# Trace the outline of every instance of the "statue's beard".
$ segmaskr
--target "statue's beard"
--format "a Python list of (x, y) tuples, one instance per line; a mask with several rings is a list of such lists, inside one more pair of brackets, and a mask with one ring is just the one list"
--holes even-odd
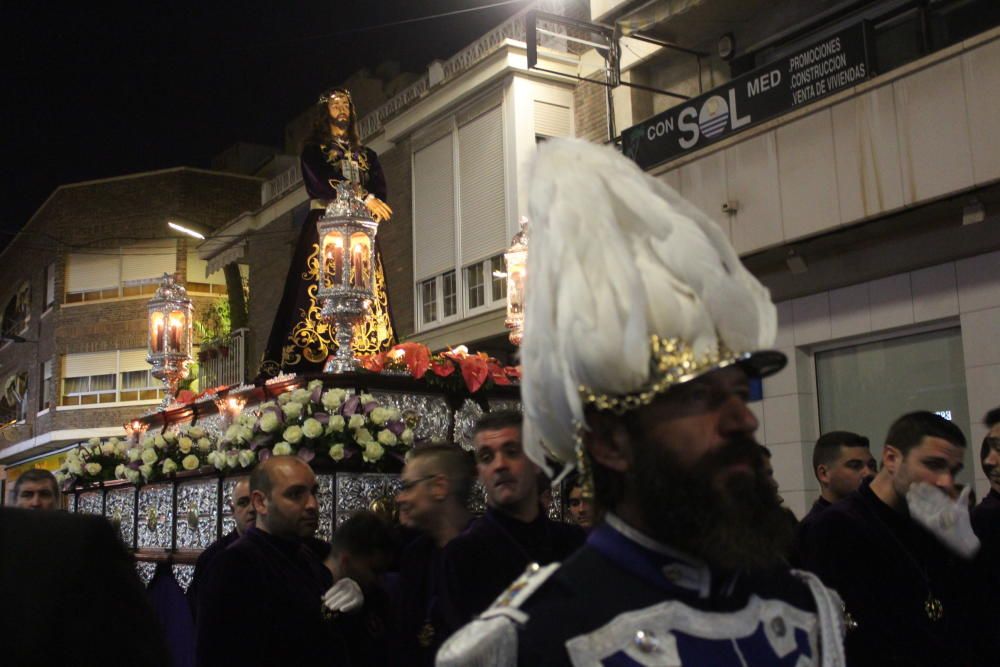
[[(730, 439), (725, 445), (706, 454), (692, 466), (684, 467), (674, 453), (639, 436), (635, 453), (634, 468), (629, 474), (630, 482), (637, 490), (644, 522), (651, 537), (724, 570), (765, 570), (782, 563), (793, 538), (793, 527), (775, 489), (765, 476), (761, 448), (750, 436)], [(733, 469), (733, 465), (750, 467)]]

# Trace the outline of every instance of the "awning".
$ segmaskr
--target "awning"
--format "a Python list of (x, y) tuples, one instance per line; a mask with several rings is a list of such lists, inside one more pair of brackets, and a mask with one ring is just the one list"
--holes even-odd
[(247, 243), (246, 239), (242, 239), (222, 250), (211, 258), (207, 260), (207, 275), (210, 275), (222, 269), (229, 264), (240, 260), (245, 257), (247, 249)]

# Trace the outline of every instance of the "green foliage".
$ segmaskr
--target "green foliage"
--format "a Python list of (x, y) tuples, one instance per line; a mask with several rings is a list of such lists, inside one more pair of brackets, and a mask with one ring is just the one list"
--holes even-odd
[(209, 307), (193, 325), (196, 333), (201, 340), (201, 349), (204, 350), (218, 347), (227, 339), (231, 332), (231, 317), (230, 302), (228, 297), (220, 297)]

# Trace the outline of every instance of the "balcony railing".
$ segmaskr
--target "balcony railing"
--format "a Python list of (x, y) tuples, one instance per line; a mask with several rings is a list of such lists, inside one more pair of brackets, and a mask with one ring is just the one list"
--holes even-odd
[(214, 387), (244, 383), (246, 379), (246, 339), (250, 329), (242, 328), (233, 331), (227, 339), (217, 346), (210, 348), (205, 348), (199, 351), (199, 366), (200, 386), (203, 390)]
[(263, 184), (261, 194), (261, 204), (265, 205), (275, 198), (298, 185), (301, 181), (302, 177), (299, 164), (295, 163), (292, 167), (270, 180)]

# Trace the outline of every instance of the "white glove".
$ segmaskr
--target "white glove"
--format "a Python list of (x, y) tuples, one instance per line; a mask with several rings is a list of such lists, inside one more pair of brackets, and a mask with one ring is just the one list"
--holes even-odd
[(345, 577), (336, 582), (323, 596), (323, 605), (333, 613), (352, 611), (362, 606), (364, 602), (364, 596), (360, 587), (353, 579)]
[(928, 530), (952, 551), (966, 559), (972, 558), (979, 551), (980, 543), (971, 527), (968, 505), (968, 499), (971, 488), (967, 485), (953, 502), (946, 494), (937, 488), (924, 482), (912, 483), (907, 493), (906, 499), (911, 517)]

